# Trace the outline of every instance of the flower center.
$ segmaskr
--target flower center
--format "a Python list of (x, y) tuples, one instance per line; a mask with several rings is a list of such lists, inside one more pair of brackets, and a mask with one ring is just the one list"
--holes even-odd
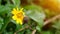
[(22, 18), (23, 17), (23, 13), (17, 13), (16, 16), (17, 14), (17, 18)]

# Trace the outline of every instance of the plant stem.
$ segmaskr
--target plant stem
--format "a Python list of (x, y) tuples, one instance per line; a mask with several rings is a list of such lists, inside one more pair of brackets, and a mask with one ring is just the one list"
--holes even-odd
[(0, 34), (4, 31), (10, 21), (10, 19), (9, 18), (5, 18), (4, 20), (4, 24), (1, 29)]

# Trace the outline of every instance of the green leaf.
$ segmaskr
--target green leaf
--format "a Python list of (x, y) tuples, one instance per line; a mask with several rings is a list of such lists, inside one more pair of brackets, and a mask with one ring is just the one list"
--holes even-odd
[(60, 30), (56, 30), (55, 34), (60, 34)]
[(4, 34), (15, 34), (12, 32), (6, 32), (5, 30)]
[(22, 28), (22, 25), (18, 24), (16, 24), (17, 28), (16, 26), (16, 30), (18, 30)]
[(3, 18), (0, 17), (0, 23), (3, 23)]
[(27, 33), (24, 34), (31, 34), (31, 32), (28, 28), (25, 32)]
[(17, 34), (24, 34), (24, 31), (20, 31), (22, 32), (18, 32)]
[(28, 10), (39, 10), (37, 11), (41, 12), (43, 11), (42, 7), (34, 5), (30, 5), (23, 7)]
[(9, 7), (0, 5), (0, 15), (3, 14), (8, 13), (11, 9)]
[(43, 25), (43, 21), (45, 17), (45, 15), (42, 10), (43, 9), (40, 9), (36, 6), (26, 6), (28, 7), (24, 9), (27, 9), (25, 12), (27, 16), (31, 18), (32, 19), (37, 22), (37, 23), (41, 28)]
[(1, 0), (0, 0), (0, 4), (1, 4)]
[(42, 31), (42, 34), (50, 34), (50, 31)]
[(37, 26), (36, 28), (40, 33), (41, 31), (41, 30), (39, 26)]
[(20, 6), (20, 0), (12, 0), (15, 6), (18, 6), (16, 7)]
[(12, 9), (17, 6), (14, 5), (12, 4), (6, 4), (5, 6), (10, 8)]
[(0, 16), (0, 29), (1, 29), (3, 22), (3, 20)]
[(56, 20), (55, 22), (54, 20), (54, 25), (51, 26), (55, 27), (53, 28), (60, 29), (60, 20)]
[(5, 29), (10, 21), (10, 17), (7, 17), (7, 15), (4, 19), (4, 24), (1, 29), (0, 33), (4, 32)]

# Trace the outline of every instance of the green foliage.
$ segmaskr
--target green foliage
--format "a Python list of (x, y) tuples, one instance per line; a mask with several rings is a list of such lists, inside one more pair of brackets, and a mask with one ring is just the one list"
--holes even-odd
[[(43, 10), (40, 10), (36, 8), (39, 8), (37, 6), (34, 6), (34, 5), (33, 6), (27, 6), (27, 8), (24, 9), (27, 9), (27, 11), (25, 11), (26, 15), (35, 21), (36, 21), (39, 26), (42, 26), (43, 25), (43, 21), (45, 17), (45, 14), (42, 12)], [(28, 9), (27, 8), (28, 8)], [(41, 8), (40, 8), (41, 9)]]
[[(39, 31), (41, 31), (41, 26), (42, 28), (45, 17), (45, 14), (41, 11), (44, 11), (39, 9), (42, 9), (36, 6), (32, 5), (31, 6), (27, 6), (27, 9), (26, 7), (24, 8), (28, 10), (24, 12), (27, 13), (25, 14), (33, 20), (37, 22), (37, 27), (35, 28)], [(37, 8), (38, 8), (38, 9), (37, 10)]]
[(0, 31), (2, 27), (2, 26), (4, 23), (3, 24), (3, 20), (0, 16)]
[(42, 34), (50, 34), (50, 31), (43, 31)]
[(55, 21), (54, 20), (54, 24), (53, 27), (60, 30), (60, 19)]
[[(56, 21), (53, 22), (53, 25), (51, 27), (48, 25), (48, 27), (47, 26), (44, 26), (44, 23), (45, 21), (43, 20), (48, 19), (46, 17), (49, 17), (50, 18), (53, 13), (53, 12), (51, 14), (49, 14), (50, 13), (48, 9), (46, 12), (44, 12), (45, 10), (41, 7), (36, 5), (28, 5), (28, 6), (26, 5), (26, 6), (23, 6), (21, 5), (21, 1), (20, 0), (4, 0), (2, 1), (2, 0), (0, 0), (0, 34), (14, 34), (15, 32), (16, 34), (32, 34), (33, 31), (36, 30), (36, 32), (35, 32), (36, 34), (60, 34), (60, 19), (58, 19)], [(16, 24), (16, 21), (12, 20), (12, 14), (11, 14), (11, 11), (13, 10), (13, 8), (21, 8), (21, 6), (25, 9), (23, 10), (25, 12), (25, 16), (26, 18), (25, 18), (25, 21), (23, 21), (23, 24), (21, 25), (20, 24)], [(47, 27), (47, 30), (46, 31), (43, 29), (43, 27)], [(29, 4), (29, 2), (32, 2), (30, 0), (27, 0)], [(49, 29), (48, 27), (50, 27)], [(47, 13), (45, 14), (45, 13)], [(23, 2), (24, 3), (24, 2)], [(27, 2), (26, 3), (27, 3)], [(20, 6), (21, 5), (21, 6)]]
[(55, 34), (60, 34), (60, 30), (56, 30)]
[(20, 3), (20, 0), (12, 0), (12, 1), (16, 7), (19, 7)]

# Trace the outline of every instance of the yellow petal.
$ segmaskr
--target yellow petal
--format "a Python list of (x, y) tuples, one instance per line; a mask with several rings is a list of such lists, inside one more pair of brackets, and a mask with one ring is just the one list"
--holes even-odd
[(19, 22), (20, 21), (16, 20), (16, 23), (19, 24)]
[(10, 12), (13, 14), (14, 14), (18, 13), (15, 11)]
[(19, 10), (22, 11), (24, 9), (22, 8)]
[(18, 11), (19, 11), (18, 7), (17, 10)]
[(15, 7), (14, 9), (13, 7), (13, 11), (16, 11)]
[(19, 12), (14, 8), (12, 12), (10, 13), (14, 14), (17, 14)]
[(20, 19), (19, 24), (21, 24), (22, 26), (23, 23)]
[(12, 16), (12, 19), (15, 20), (18, 18), (16, 16)]
[(17, 24), (21, 24), (22, 26), (22, 23), (23, 25), (22, 20), (19, 19), (17, 20), (16, 21)]
[(24, 15), (26, 14), (22, 11), (20, 11), (18, 12), (22, 15)]

